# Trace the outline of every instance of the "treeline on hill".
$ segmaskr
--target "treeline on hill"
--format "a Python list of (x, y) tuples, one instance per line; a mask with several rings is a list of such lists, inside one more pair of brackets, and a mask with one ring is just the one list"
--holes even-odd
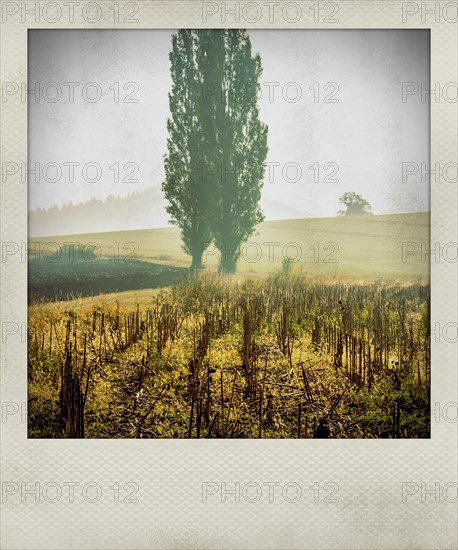
[(28, 217), (29, 235), (33, 237), (44, 236), (79, 234), (90, 228), (92, 233), (112, 231), (116, 231), (121, 227), (125, 230), (129, 230), (167, 225), (168, 217), (165, 212), (165, 200), (159, 188), (154, 187), (139, 191), (135, 191), (125, 196), (116, 196), (110, 195), (103, 200), (93, 198), (81, 203), (68, 202), (59, 207), (54, 205), (44, 209), (40, 208), (30, 211)]
[(424, 285), (310, 283), (303, 274), (279, 272), (262, 281), (245, 280), (240, 283), (217, 276), (204, 275), (182, 282), (156, 296), (151, 302), (134, 308), (122, 307), (118, 303), (95, 307), (83, 305), (62, 314), (40, 303), (29, 307), (29, 437), (186, 438), (429, 438), (430, 343), (429, 338), (429, 287)]

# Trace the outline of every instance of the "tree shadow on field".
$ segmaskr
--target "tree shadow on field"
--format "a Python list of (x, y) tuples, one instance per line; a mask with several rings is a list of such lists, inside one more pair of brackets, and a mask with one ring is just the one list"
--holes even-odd
[(28, 262), (28, 292), (29, 302), (44, 301), (68, 300), (73, 298), (125, 291), (164, 287), (174, 284), (190, 274), (188, 269), (174, 266), (152, 263), (136, 259), (123, 259), (117, 260), (110, 258), (91, 259), (74, 257), (71, 261), (67, 258), (61, 258), (57, 261), (32, 257)]

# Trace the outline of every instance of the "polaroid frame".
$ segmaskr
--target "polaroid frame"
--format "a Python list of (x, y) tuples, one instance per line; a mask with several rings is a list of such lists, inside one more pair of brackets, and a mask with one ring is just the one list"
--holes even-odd
[[(453, 549), (457, 543), (457, 335), (457, 176), (457, 1), (343, 0), (329, 1), (249, 1), (227, 2), (187, 0), (85, 1), (1, 1), (1, 155), (2, 159), (1, 204), (2, 261), (1, 294), (2, 351), (1, 382), (2, 420), (2, 547), (6, 549), (163, 549), (167, 548), (326, 549)], [(434, 171), (431, 183), (431, 263), (431, 333), (432, 337), (431, 438), (424, 440), (218, 440), (214, 441), (166, 440), (40, 440), (27, 438), (26, 408), (27, 398), (27, 181), (21, 173), (21, 164), (27, 162), (27, 102), (21, 99), (20, 85), (27, 82), (27, 33), (29, 29), (103, 29), (226, 28), (351, 29), (429, 29), (431, 42), (431, 91), (418, 89), (431, 104), (431, 158), (425, 160)]]

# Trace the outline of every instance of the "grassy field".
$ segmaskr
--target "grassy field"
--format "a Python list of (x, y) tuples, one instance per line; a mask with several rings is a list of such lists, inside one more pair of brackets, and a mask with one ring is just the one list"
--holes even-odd
[[(425, 214), (267, 222), (260, 225), (234, 276), (219, 276), (216, 272), (217, 256), (209, 253), (206, 269), (193, 279), (188, 276), (189, 259), (181, 249), (179, 234), (175, 228), (32, 239), (29, 254), (29, 340), (28, 345), (29, 437), (154, 438), (429, 438), (430, 345), (429, 340), (429, 263), (418, 253), (402, 261), (403, 243), (429, 247), (429, 216)], [(303, 255), (288, 271), (282, 264), (286, 244), (294, 242)], [(260, 246), (262, 253), (256, 262), (250, 261)], [(69, 249), (68, 242), (79, 243)]]
[(136, 305), (106, 299), (87, 298), (75, 301), (30, 305), (29, 312), (29, 437), (147, 438), (151, 437), (180, 438), (297, 438), (331, 437), (336, 438), (416, 438), (429, 436), (429, 289), (428, 285), (364, 284), (311, 284), (303, 275), (278, 273), (261, 280), (247, 279), (240, 283), (214, 275), (201, 276), (150, 296)]
[[(255, 234), (243, 248), (236, 275), (240, 278), (264, 276), (280, 267), (284, 258), (288, 256), (295, 259), (295, 266), (311, 277), (332, 281), (355, 280), (394, 280), (400, 282), (429, 282), (429, 262), (418, 252), (403, 259), (403, 243), (411, 243), (419, 252), (423, 243), (429, 249), (429, 213), (396, 215), (272, 221), (260, 224)], [(86, 295), (125, 290), (135, 290), (168, 286), (178, 279), (182, 269), (189, 267), (190, 259), (182, 250), (179, 229), (171, 228), (36, 238), (29, 241), (29, 270), (30, 296), (48, 299), (55, 295), (59, 300), (67, 296)], [(213, 248), (209, 247), (204, 255), (204, 265), (208, 271), (216, 271), (218, 256)], [(68, 248), (55, 252), (70, 241), (85, 248), (85, 256), (75, 254), (71, 257)], [(119, 282), (108, 281), (111, 276)], [(166, 272), (161, 274), (161, 265)]]

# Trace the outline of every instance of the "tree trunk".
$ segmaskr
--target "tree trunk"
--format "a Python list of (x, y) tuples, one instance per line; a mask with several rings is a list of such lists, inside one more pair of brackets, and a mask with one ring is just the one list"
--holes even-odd
[(234, 252), (227, 251), (223, 250), (224, 251), (220, 251), (221, 255), (219, 269), (220, 273), (230, 274), (235, 272), (238, 259), (238, 255)]
[(192, 258), (192, 263), (190, 267), (191, 271), (195, 272), (199, 270), (203, 269), (202, 259), (203, 253), (200, 247), (199, 250), (193, 251)]

